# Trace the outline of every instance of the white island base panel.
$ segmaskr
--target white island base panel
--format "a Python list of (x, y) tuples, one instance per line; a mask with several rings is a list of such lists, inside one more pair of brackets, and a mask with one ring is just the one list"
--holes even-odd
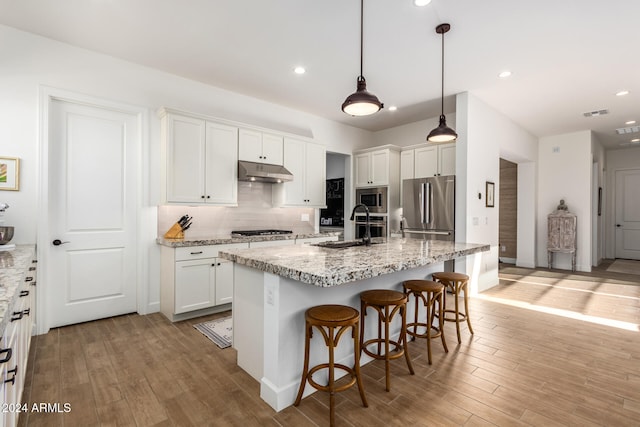
[[(414, 279), (429, 279), (432, 272), (443, 271), (443, 263), (437, 263), (331, 287), (318, 287), (235, 263), (234, 268), (233, 346), (237, 351), (237, 364), (261, 384), (260, 396), (275, 410), (279, 411), (293, 404), (299, 387), (304, 358), (304, 347), (305, 311), (312, 306), (326, 304), (339, 304), (352, 306), (360, 311), (359, 293), (372, 289), (391, 289), (402, 291), (402, 281)], [(314, 331), (310, 351), (310, 367), (328, 360), (328, 351), (319, 333)], [(353, 366), (353, 340), (348, 332), (342, 337), (336, 350), (336, 362)], [(365, 337), (370, 338), (377, 334), (377, 314), (369, 309), (366, 320)], [(392, 330), (395, 337), (400, 329), (400, 316), (395, 316)], [(407, 320), (413, 317), (413, 301), (407, 308)], [(314, 377), (319, 383), (324, 380), (321, 376), (327, 370), (315, 373)], [(305, 396), (317, 391), (308, 384), (305, 388)], [(362, 353), (361, 365), (368, 363), (372, 359)], [(480, 262), (480, 253), (469, 256)], [(336, 370), (336, 374), (342, 374), (341, 370)]]

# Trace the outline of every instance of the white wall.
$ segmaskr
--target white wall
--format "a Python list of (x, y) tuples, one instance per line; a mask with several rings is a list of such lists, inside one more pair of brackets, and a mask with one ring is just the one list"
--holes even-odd
[(614, 204), (615, 200), (615, 179), (616, 171), (627, 169), (640, 169), (640, 147), (637, 148), (627, 148), (607, 151), (606, 159), (605, 178), (605, 186), (603, 190), (604, 199), (606, 202), (603, 208), (605, 217), (603, 225), (606, 245), (605, 246), (605, 258), (615, 258), (615, 208)]
[(606, 191), (606, 187), (604, 174), (606, 159), (606, 153), (603, 146), (595, 134), (591, 133), (592, 145), (591, 149), (592, 155), (592, 213), (592, 266), (598, 266), (604, 255), (605, 240), (604, 231), (604, 205), (605, 201), (602, 200), (601, 216), (598, 215), (598, 189), (602, 188), (603, 195)]
[[(38, 207), (39, 98), (43, 86), (55, 88), (143, 107), (149, 111), (149, 152), (145, 153), (150, 165), (149, 176), (144, 176), (150, 200), (142, 201), (144, 220), (140, 222), (148, 229), (148, 240), (149, 266), (149, 281), (141, 286), (148, 286), (149, 301), (144, 302), (147, 307), (155, 307), (159, 299), (159, 252), (153, 240), (156, 233), (155, 206), (160, 199), (160, 123), (155, 113), (160, 107), (164, 106), (312, 137), (327, 146), (328, 151), (350, 154), (354, 149), (370, 146), (372, 133), (268, 102), (231, 92), (89, 51), (0, 25), (0, 56), (2, 63), (0, 70), (0, 113), (3, 119), (0, 129), (0, 155), (21, 158), (20, 192), (3, 191), (0, 200), (11, 205), (5, 216), (6, 224), (16, 226), (15, 243), (35, 243), (37, 238)], [(40, 278), (39, 284), (47, 287), (46, 278)]]
[[(519, 164), (519, 183), (518, 230), (535, 229), (534, 217), (529, 213), (530, 207), (535, 205), (535, 174), (531, 165), (537, 161), (537, 138), (532, 135), (470, 93), (457, 94), (456, 104), (458, 137), (456, 152), (457, 189), (456, 202), (456, 230), (457, 240), (490, 244), (491, 252), (483, 254), (483, 263), (480, 267), (479, 276), (472, 278), (471, 292), (476, 293), (496, 285), (498, 281), (499, 233), (498, 229), (499, 175), (499, 161), (500, 157)], [(519, 235), (518, 257), (529, 257), (534, 253), (535, 241)], [(495, 183), (495, 207), (486, 207), (486, 181)], [(466, 271), (472, 272), (472, 260), (467, 260)], [(532, 262), (527, 259), (524, 263)]]
[[(591, 252), (592, 208), (591, 195), (592, 181), (591, 177), (592, 169), (592, 139), (591, 130), (541, 138), (539, 142), (538, 167), (539, 184), (538, 189), (538, 265), (547, 267), (547, 215), (555, 210), (561, 199), (565, 200), (570, 212), (577, 214), (577, 250), (576, 269), (582, 271), (591, 271)], [(571, 256), (567, 254), (554, 254), (554, 268), (571, 269)]]

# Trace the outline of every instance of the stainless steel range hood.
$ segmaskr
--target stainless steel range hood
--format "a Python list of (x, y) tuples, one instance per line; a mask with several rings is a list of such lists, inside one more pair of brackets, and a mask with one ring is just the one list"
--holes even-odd
[(293, 175), (287, 169), (280, 165), (266, 164), (244, 161), (238, 161), (238, 180), (243, 181), (277, 183), (287, 182), (293, 180)]

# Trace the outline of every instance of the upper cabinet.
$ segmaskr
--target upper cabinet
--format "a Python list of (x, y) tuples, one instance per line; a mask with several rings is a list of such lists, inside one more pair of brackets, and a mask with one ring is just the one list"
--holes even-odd
[(237, 197), (238, 128), (201, 119), (162, 111), (162, 135), (165, 149), (166, 185), (166, 203), (198, 203), (224, 205), (237, 205)]
[[(416, 178), (421, 178), (445, 175), (455, 175), (456, 149), (455, 143), (446, 143), (448, 144), (428, 145), (419, 147), (412, 150), (403, 151), (402, 175), (403, 179)], [(409, 158), (410, 154), (405, 153), (413, 152), (414, 165), (410, 168), (413, 170), (413, 177), (409, 170)], [(406, 156), (407, 162), (404, 161), (404, 156)]]
[(284, 167), (293, 174), (293, 181), (282, 183), (281, 195), (274, 192), (274, 198), (279, 197), (275, 204), (284, 206), (326, 207), (326, 151), (324, 146), (316, 143), (285, 137), (284, 142)]
[(271, 134), (249, 129), (240, 129), (239, 132), (238, 158), (239, 160), (270, 164), (283, 165), (283, 137), (278, 135)]
[(355, 187), (380, 186), (385, 186), (390, 184), (390, 171), (393, 162), (397, 161), (397, 154), (388, 148), (358, 153), (354, 155), (355, 171)]

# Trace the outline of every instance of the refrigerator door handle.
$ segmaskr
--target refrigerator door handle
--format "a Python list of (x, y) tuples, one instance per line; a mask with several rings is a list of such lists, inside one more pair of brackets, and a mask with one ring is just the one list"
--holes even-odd
[(421, 185), (420, 199), (419, 203), (420, 207), (420, 221), (421, 223), (425, 223), (425, 206), (426, 190), (426, 186), (427, 184), (423, 182)]
[(432, 222), (431, 213), (431, 200), (432, 196), (431, 185), (428, 181), (425, 185), (425, 190), (426, 188), (424, 202), (425, 220), (424, 222), (428, 224)]

